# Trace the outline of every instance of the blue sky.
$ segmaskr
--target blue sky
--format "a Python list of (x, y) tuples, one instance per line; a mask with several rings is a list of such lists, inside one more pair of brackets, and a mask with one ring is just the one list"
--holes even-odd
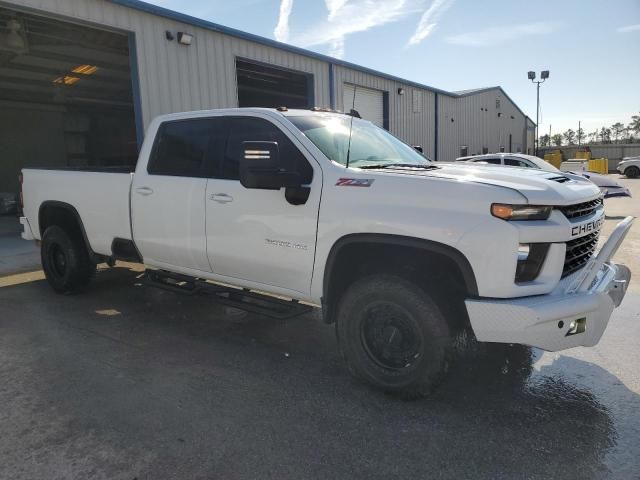
[(234, 0), (150, 0), (155, 4), (259, 35), (278, 40), (446, 90), (458, 90), (497, 85), (501, 85), (526, 113), (535, 120), (535, 89), (526, 76), (527, 70), (550, 70), (550, 78), (541, 88), (541, 133), (548, 132), (551, 123), (553, 134), (571, 128), (576, 129), (579, 119), (587, 133), (602, 125), (608, 126), (617, 121), (628, 123), (631, 115), (640, 113), (640, 0), (541, 0), (533, 1), (491, 0)]

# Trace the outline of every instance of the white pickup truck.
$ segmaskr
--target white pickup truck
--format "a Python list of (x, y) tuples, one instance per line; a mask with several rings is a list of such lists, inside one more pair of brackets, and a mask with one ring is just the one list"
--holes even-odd
[(596, 247), (605, 213), (598, 187), (581, 177), (532, 169), (524, 172), (502, 167), (437, 165), (386, 131), (353, 116), (323, 111), (251, 108), (202, 111), (156, 117), (149, 128), (134, 172), (26, 169), (22, 172), (23, 238), (41, 241), (42, 263), (48, 281), (57, 292), (70, 293), (85, 288), (98, 263), (118, 259), (142, 262), (154, 279), (173, 279), (180, 283), (232, 285), (240, 292), (257, 292), (322, 306), (324, 321), (336, 324), (339, 346), (353, 375), (378, 387), (410, 396), (426, 395), (444, 375), (455, 334), (470, 327), (479, 341), (527, 344), (552, 351), (598, 343), (614, 309), (622, 301), (630, 278), (629, 268), (610, 261), (634, 221), (630, 217), (622, 221), (596, 255)]

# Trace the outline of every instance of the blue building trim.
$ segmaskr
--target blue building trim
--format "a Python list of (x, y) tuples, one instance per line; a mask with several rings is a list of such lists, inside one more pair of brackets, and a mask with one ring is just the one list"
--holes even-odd
[(389, 92), (384, 90), (383, 95), (383, 128), (388, 131), (390, 130), (389, 112), (390, 108), (389, 101)]
[(136, 132), (136, 136), (138, 151), (141, 149), (144, 138), (144, 125), (143, 121), (141, 99), (137, 50), (135, 32), (128, 32), (128, 38), (129, 58), (132, 87), (132, 95)]
[(434, 129), (434, 160), (438, 162), (438, 135), (439, 117), (438, 119), (439, 111), (439, 97), (438, 93), (435, 93), (434, 110), (434, 116), (435, 120)]
[(330, 108), (334, 110), (338, 107), (336, 106), (335, 87), (335, 82), (334, 65), (331, 61), (328, 66), (329, 68), (329, 92)]

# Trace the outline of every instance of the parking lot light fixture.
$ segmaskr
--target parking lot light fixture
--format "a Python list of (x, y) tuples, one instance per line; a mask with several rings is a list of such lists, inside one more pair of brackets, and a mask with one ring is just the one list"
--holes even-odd
[(540, 88), (540, 84), (545, 82), (549, 78), (550, 70), (543, 70), (540, 75), (541, 80), (536, 81), (536, 74), (533, 70), (528, 72), (528, 78), (533, 83), (537, 84), (537, 91), (536, 114), (535, 137), (535, 154), (537, 157), (538, 153), (539, 140), (538, 138), (539, 132), (538, 128), (539, 120), (539, 114), (540, 94), (539, 96)]

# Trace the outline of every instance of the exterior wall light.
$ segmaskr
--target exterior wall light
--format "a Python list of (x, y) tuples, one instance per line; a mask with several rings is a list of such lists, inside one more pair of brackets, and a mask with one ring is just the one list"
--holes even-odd
[(405, 92), (404, 88), (400, 87), (397, 91), (398, 95), (404, 95), (405, 93)]
[(193, 39), (193, 35), (183, 32), (178, 32), (177, 35), (177, 39), (180, 44), (188, 46), (192, 44)]

